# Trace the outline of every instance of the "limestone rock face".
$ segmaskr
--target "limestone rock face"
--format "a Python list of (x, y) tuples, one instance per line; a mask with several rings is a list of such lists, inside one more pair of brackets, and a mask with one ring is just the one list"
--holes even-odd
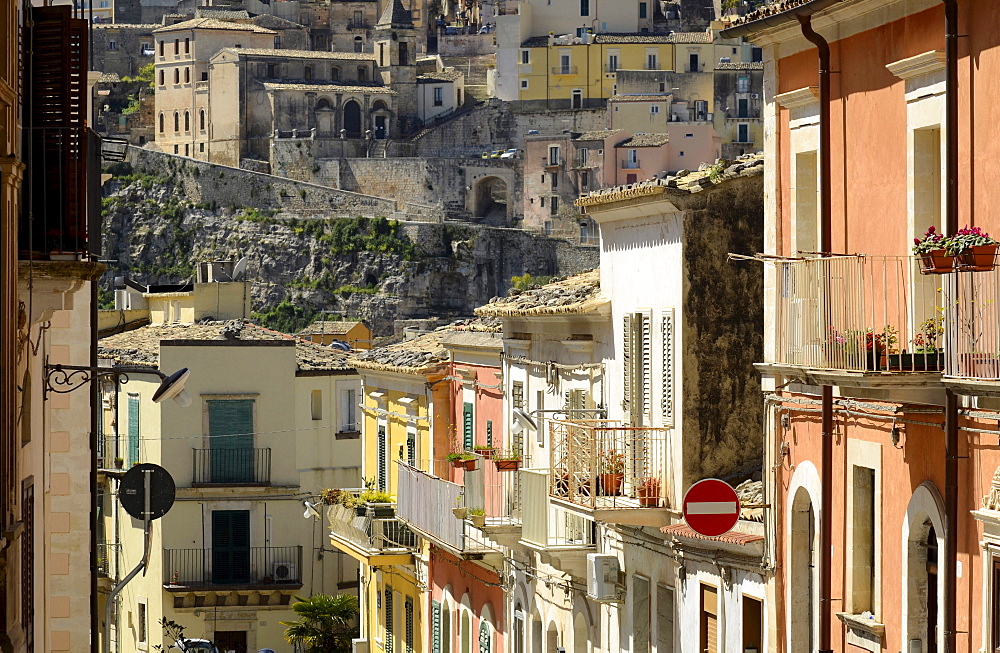
[(566, 275), (597, 267), (598, 249), (532, 235), (523, 231), (470, 225), (383, 221), (378, 228), (385, 238), (372, 236), (373, 222), (348, 215), (262, 211), (255, 208), (191, 203), (167, 180), (148, 177), (113, 179), (105, 184), (103, 258), (111, 261), (103, 283), (106, 290), (114, 276), (125, 275), (142, 284), (179, 283), (194, 279), (197, 262), (248, 258), (247, 278), (251, 283), (253, 312), (265, 313), (287, 300), (304, 311), (303, 320), (321, 310), (361, 319), (379, 336), (391, 334), (394, 319), (467, 316), (494, 297), (506, 295), (514, 275)]

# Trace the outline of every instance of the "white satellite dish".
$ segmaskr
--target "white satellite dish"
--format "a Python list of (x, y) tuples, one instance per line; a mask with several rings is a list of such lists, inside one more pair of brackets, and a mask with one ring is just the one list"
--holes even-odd
[(245, 274), (248, 263), (247, 257), (243, 257), (236, 263), (233, 269), (232, 278), (233, 281), (237, 281), (241, 279)]
[(167, 399), (172, 399), (183, 408), (191, 405), (192, 401), (190, 394), (183, 388), (190, 374), (189, 368), (182, 368), (164, 379), (155, 393), (152, 398), (154, 403), (159, 403)]
[(319, 512), (316, 508), (317, 504), (311, 503), (307, 500), (303, 500), (303, 505), (305, 506), (305, 510), (303, 514), (303, 518), (307, 519), (311, 516), (316, 518), (320, 518), (321, 516)]
[(521, 408), (513, 408), (514, 428), (514, 434), (519, 433), (525, 429), (529, 428), (533, 430), (537, 429), (537, 426), (533, 418)]

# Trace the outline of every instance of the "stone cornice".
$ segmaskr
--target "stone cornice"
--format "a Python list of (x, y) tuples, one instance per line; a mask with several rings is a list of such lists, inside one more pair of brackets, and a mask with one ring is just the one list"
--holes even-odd
[(945, 66), (945, 52), (940, 50), (933, 50), (891, 63), (885, 66), (890, 72), (901, 79), (909, 79), (920, 75), (937, 72), (943, 70)]
[(787, 109), (792, 109), (809, 106), (813, 104), (818, 104), (819, 100), (819, 91), (818, 86), (808, 86), (774, 96), (775, 101), (783, 107)]
[(627, 187), (616, 189), (612, 191), (580, 198), (575, 201), (576, 206), (594, 206), (614, 203), (641, 197), (664, 194), (666, 186), (650, 185), (642, 185), (637, 187)]

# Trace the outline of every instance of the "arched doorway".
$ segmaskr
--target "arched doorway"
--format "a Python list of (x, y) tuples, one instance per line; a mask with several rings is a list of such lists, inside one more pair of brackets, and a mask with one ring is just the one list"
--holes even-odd
[(461, 642), (461, 653), (471, 653), (471, 642), (472, 638), (471, 627), (471, 618), (468, 609), (463, 609), (461, 612), (461, 630), (460, 634)]
[(513, 639), (513, 653), (524, 653), (525, 648), (524, 644), (525, 632), (524, 614), (522, 604), (519, 602), (514, 603), (512, 635)]
[(507, 214), (508, 190), (506, 182), (498, 177), (488, 176), (477, 181), (474, 188), (473, 207), (473, 217), (490, 218), (506, 218)]
[(452, 649), (451, 628), (451, 623), (452, 619), (451, 614), (450, 603), (445, 599), (442, 611), (442, 633), (441, 637), (442, 645), (442, 653), (451, 653)]
[(543, 625), (540, 617), (537, 612), (532, 614), (531, 619), (531, 649), (532, 653), (542, 653), (544, 646), (544, 642)]
[(554, 621), (549, 623), (547, 630), (546, 643), (546, 653), (557, 653), (557, 648), (559, 648), (558, 635), (557, 627)]
[(574, 636), (573, 649), (574, 653), (588, 653), (589, 631), (586, 619), (582, 612), (577, 612), (574, 618)]
[[(910, 500), (903, 528), (903, 552), (904, 563), (902, 612), (904, 628), (902, 640), (910, 645), (908, 650), (923, 653), (939, 653), (944, 650), (943, 638), (939, 636), (944, 626), (941, 605), (946, 580), (938, 573), (939, 552), (944, 550), (944, 504), (935, 486), (929, 481), (918, 486)], [(919, 648), (912, 647), (914, 642), (919, 642)]]
[(818, 590), (816, 543), (818, 529), (811, 499), (807, 490), (801, 486), (796, 492), (792, 501), (792, 512), (791, 517), (789, 586), (791, 636), (790, 651), (815, 651), (815, 636), (817, 625), (816, 594)]
[(355, 100), (349, 100), (344, 106), (344, 127), (348, 137), (359, 138), (362, 132), (361, 109), (360, 105)]
[(321, 135), (329, 136), (333, 134), (334, 130), (334, 110), (328, 98), (321, 98), (316, 105), (316, 120), (317, 132)]
[(372, 111), (374, 119), (374, 137), (377, 139), (386, 139), (389, 135), (389, 111), (387, 106), (381, 99), (374, 103)]

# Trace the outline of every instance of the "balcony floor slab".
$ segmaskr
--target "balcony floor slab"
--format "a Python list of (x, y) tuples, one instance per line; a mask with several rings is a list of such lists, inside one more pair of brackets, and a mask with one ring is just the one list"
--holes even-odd
[(764, 375), (779, 375), (809, 385), (885, 389), (942, 388), (942, 372), (915, 372), (909, 371), (875, 372), (852, 370), (824, 369), (777, 363), (757, 363), (754, 367)]

